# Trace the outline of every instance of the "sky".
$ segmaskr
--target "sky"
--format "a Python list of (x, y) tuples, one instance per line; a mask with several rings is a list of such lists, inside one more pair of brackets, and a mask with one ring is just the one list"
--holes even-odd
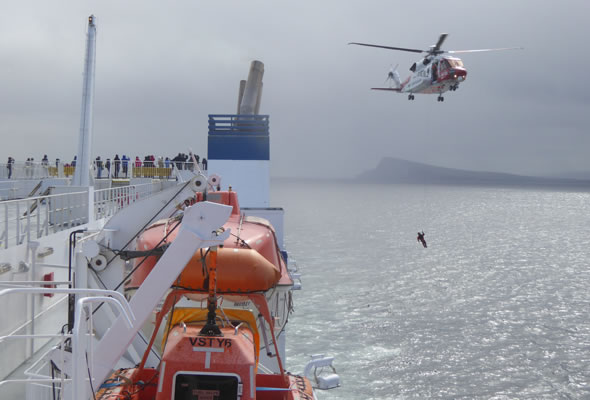
[[(29, 157), (71, 160), (77, 149), (79, 131), (87, 16), (97, 16), (97, 39), (93, 142), (93, 154), (105, 158), (120, 154), (170, 156), (189, 150), (206, 157), (208, 114), (235, 114), (240, 79), (246, 79), (251, 61), (260, 59), (265, 67), (261, 113), (270, 115), (272, 176), (353, 177), (376, 166), (382, 157), (395, 157), (447, 167), (535, 175), (553, 175), (569, 172), (590, 171), (590, 97), (588, 68), (590, 27), (587, 1), (548, 2), (535, 0), (360, 1), (306, 0), (295, 2), (251, 0), (204, 1), (100, 0), (14, 1), (0, 0), (0, 162), (11, 156), (21, 161)], [(408, 69), (419, 58), (418, 54), (347, 45), (354, 41), (427, 50), (443, 32), (449, 33), (442, 50), (455, 50), (523, 46), (524, 50), (461, 55), (469, 76), (456, 92), (447, 92), (442, 103), (433, 95), (419, 95), (411, 102), (404, 94), (370, 91), (371, 87), (382, 86), (391, 66), (398, 64), (402, 79), (411, 73)]]

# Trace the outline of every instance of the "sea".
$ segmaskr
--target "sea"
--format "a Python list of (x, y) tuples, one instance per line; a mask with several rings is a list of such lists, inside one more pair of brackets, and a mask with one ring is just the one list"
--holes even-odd
[[(294, 311), (289, 320), (287, 338), (287, 370), (300, 374), (313, 353), (334, 356), (341, 387), (317, 393), (321, 399), (590, 399), (590, 190), (568, 189), (386, 184), (273, 180), (271, 193), (272, 205), (285, 208), (285, 242), (290, 258), (295, 259), (302, 275), (303, 289), (294, 293)], [(428, 249), (416, 241), (417, 231), (424, 231)]]

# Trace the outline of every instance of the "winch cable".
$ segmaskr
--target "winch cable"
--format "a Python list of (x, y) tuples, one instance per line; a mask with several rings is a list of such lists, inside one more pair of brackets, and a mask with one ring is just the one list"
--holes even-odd
[(105, 268), (109, 266), (112, 261), (118, 256), (118, 252), (124, 249), (142, 232), (151, 224), (158, 214), (164, 210), (191, 182), (189, 179), (182, 187), (182, 188), (163, 205), (160, 210), (158, 210), (142, 228), (140, 228), (138, 232), (134, 235), (132, 237), (122, 248), (122, 249), (118, 251), (114, 251), (116, 255), (109, 260), (108, 260)]
[[(108, 289), (111, 290), (117, 291), (131, 276), (152, 254), (151, 253), (162, 243), (166, 240), (171, 233), (175, 231), (175, 229), (179, 226), (181, 221), (178, 222), (160, 241), (154, 248), (153, 250), (143, 257), (143, 258), (123, 279), (114, 289)], [(93, 314), (100, 309), (104, 302), (102, 302), (93, 310)]]
[[(140, 233), (144, 231), (147, 226), (149, 226), (159, 213), (173, 201), (187, 186), (192, 181), (187, 181), (178, 192), (168, 200), (164, 206), (153, 215), (150, 219), (121, 249), (125, 249)], [(102, 283), (104, 288), (110, 290), (115, 290), (119, 289), (124, 282), (136, 271), (139, 266), (141, 266), (146, 259), (151, 256), (153, 251), (161, 245), (176, 228), (180, 225), (180, 220), (171, 231), (166, 234), (163, 238), (144, 258), (130, 273), (126, 275), (122, 281), (113, 289), (109, 289)], [(107, 268), (114, 259), (118, 257), (121, 250), (115, 250), (109, 249), (115, 253), (115, 256), (108, 260), (105, 269)], [(104, 303), (100, 303), (93, 311), (93, 314), (100, 309)], [(98, 277), (98, 274), (94, 271), (96, 276)]]
[[(124, 250), (146, 227), (150, 225), (159, 213), (163, 211), (190, 183), (189, 181), (181, 187), (182, 188), (163, 205), (158, 212), (154, 215), (150, 219), (123, 247)], [(124, 278), (113, 290), (118, 290), (121, 286), (143, 263), (147, 258), (151, 256), (149, 252), (140, 263), (128, 274)], [(152, 251), (160, 246), (176, 228), (180, 225), (180, 220), (162, 239), (152, 250)], [(93, 315), (103, 306), (104, 302), (98, 305), (92, 312)], [(106, 285), (102, 281), (94, 269), (92, 269), (96, 276), (106, 290)], [(118, 255), (119, 251), (116, 251), (114, 256), (107, 263), (106, 268)], [(154, 349), (149, 350), (159, 359), (161, 359)], [(147, 344), (147, 340), (140, 333), (138, 336)]]
[(95, 400), (96, 400), (96, 393), (94, 389), (92, 381), (93, 381), (90, 370), (90, 367), (88, 358), (88, 354), (89, 353), (85, 352), (86, 363), (89, 380), (90, 386), (92, 393), (93, 396), (91, 397)]
[[(132, 274), (152, 255), (148, 254), (143, 259), (132, 271), (127, 274), (124, 278), (113, 290), (117, 290), (123, 283), (127, 281)], [(156, 248), (163, 242), (167, 239), (170, 234), (179, 226), (181, 221), (178, 222), (161, 240), (155, 247)], [(93, 315), (106, 303), (102, 302), (93, 310), (92, 315)], [(148, 342), (144, 336), (138, 331), (138, 335), (141, 339), (147, 346)], [(161, 361), (161, 356), (152, 348), (149, 350)], [(96, 276), (98, 277), (98, 274), (92, 269)], [(100, 282), (105, 286), (104, 283)]]
[(153, 255), (163, 242), (165, 242), (170, 235), (182, 224), (180, 219), (177, 224), (163, 237), (153, 249), (151, 249), (149, 253), (143, 257), (143, 258), (123, 279), (113, 290), (118, 290), (131, 276), (149, 257)]

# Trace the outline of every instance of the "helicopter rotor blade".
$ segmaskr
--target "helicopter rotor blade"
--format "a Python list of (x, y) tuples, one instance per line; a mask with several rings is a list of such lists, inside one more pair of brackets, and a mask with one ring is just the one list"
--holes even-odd
[(365, 46), (371, 47), (382, 48), (392, 50), (406, 51), (408, 52), (421, 53), (425, 52), (423, 50), (406, 48), (395, 47), (379, 45), (363, 43), (354, 42), (350, 42), (349, 45), (351, 44)]
[(466, 53), (487, 52), (493, 51), (514, 50), (524, 50), (524, 48), (522, 47), (511, 47), (507, 48), (500, 48), (484, 49), (464, 50), (446, 51), (446, 53), (453, 54)]
[(432, 48), (431, 52), (436, 53), (440, 52), (440, 48), (448, 35), (449, 34), (443, 33), (441, 33), (437, 42)]

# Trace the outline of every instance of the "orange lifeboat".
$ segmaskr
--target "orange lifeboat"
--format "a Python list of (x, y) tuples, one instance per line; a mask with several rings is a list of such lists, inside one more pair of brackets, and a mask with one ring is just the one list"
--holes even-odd
[[(236, 233), (233, 238), (226, 240), (223, 247), (218, 250), (217, 261), (217, 292), (222, 293), (245, 293), (265, 291), (279, 284), (284, 272), (283, 262), (279, 253), (272, 227), (260, 221), (240, 215), (240, 209), (235, 192), (215, 192), (208, 195), (209, 200), (233, 206), (232, 214), (225, 227)], [(175, 285), (187, 289), (199, 291), (207, 291), (207, 265), (209, 261), (209, 253), (205, 248), (195, 253), (181, 274)], [(162, 245), (163, 237), (168, 244), (175, 239), (177, 233), (176, 229), (180, 221), (176, 219), (170, 219), (157, 222), (144, 231), (138, 239), (136, 249), (141, 252), (148, 252)], [(137, 289), (142, 283), (158, 261), (158, 256), (153, 255), (146, 258), (137, 258), (134, 271), (126, 285), (127, 290)], [(203, 196), (197, 196), (197, 201), (201, 201)]]
[[(234, 292), (243, 293), (259, 291), (265, 291), (276, 285), (280, 278), (280, 272), (277, 267), (268, 261), (254, 249), (222, 248), (218, 250), (217, 261), (217, 291), (221, 293)], [(207, 270), (203, 263), (203, 259), (200, 254), (196, 253), (180, 276), (177, 286), (189, 289), (199, 290), (200, 289), (207, 290), (206, 277), (203, 273)], [(209, 260), (209, 253), (204, 259), (206, 265)]]

